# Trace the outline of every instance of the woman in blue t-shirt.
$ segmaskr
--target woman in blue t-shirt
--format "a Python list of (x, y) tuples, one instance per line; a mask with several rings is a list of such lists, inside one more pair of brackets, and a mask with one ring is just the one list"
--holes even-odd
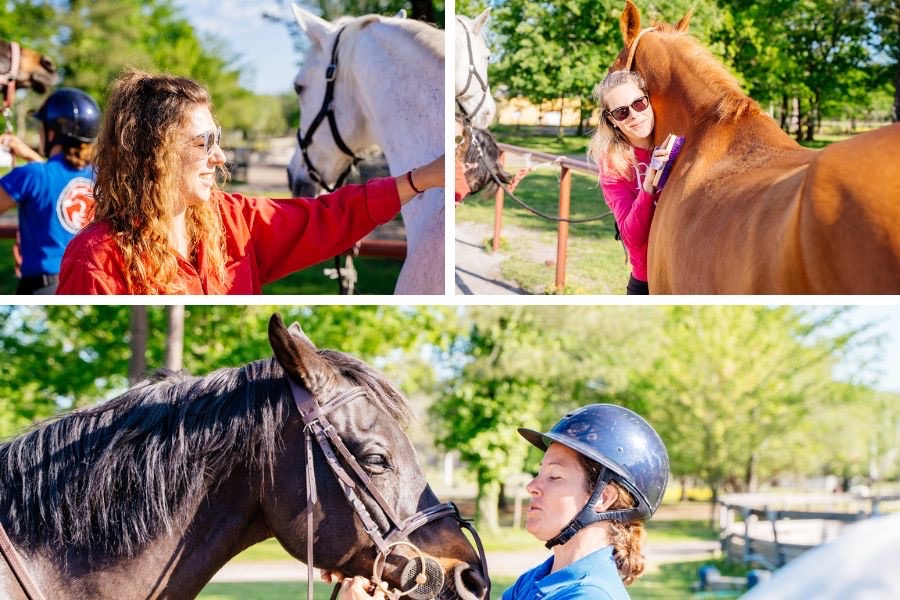
[(53, 294), (57, 285), (61, 259), (67, 245), (78, 231), (91, 220), (93, 208), (93, 174), (90, 165), (92, 146), (98, 132), (100, 113), (97, 103), (85, 92), (74, 88), (61, 88), (50, 95), (34, 116), (40, 123), (41, 152), (49, 158), (46, 162), (20, 139), (8, 134), (0, 136), (0, 145), (9, 147), (16, 156), (31, 162), (13, 170), (0, 180), (0, 214), (18, 204), (19, 234), (22, 258), (21, 277), (17, 287), (17, 294)]
[[(645, 533), (643, 521), (650, 518), (660, 505), (668, 481), (669, 461), (666, 449), (659, 435), (642, 417), (623, 407), (607, 404), (592, 404), (570, 412), (546, 433), (524, 428), (517, 429), (525, 439), (545, 452), (538, 475), (526, 486), (531, 497), (525, 528), (554, 552), (546, 561), (524, 573), (501, 597), (505, 600), (628, 600), (625, 586), (635, 581), (645, 569), (642, 549)], [(385, 599), (385, 594), (380, 589), (370, 594), (371, 581), (358, 576), (343, 580), (339, 599), (344, 600)], [(322, 572), (326, 582), (339, 574)]]

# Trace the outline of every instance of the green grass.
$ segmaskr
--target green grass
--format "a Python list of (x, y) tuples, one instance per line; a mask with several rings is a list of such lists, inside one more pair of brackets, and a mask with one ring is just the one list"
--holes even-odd
[(689, 520), (683, 519), (681, 520), (651, 520), (646, 523), (648, 537), (655, 542), (672, 542), (690, 540), (717, 540), (719, 535), (718, 529), (710, 526), (708, 521)]
[(740, 596), (740, 592), (691, 593), (691, 585), (698, 580), (698, 569), (705, 565), (714, 565), (722, 575), (739, 576), (745, 576), (749, 569), (741, 565), (730, 564), (721, 559), (713, 560), (692, 561), (664, 564), (652, 572), (646, 573), (636, 582), (627, 588), (632, 600), (681, 599), (724, 598), (736, 598)]
[[(567, 293), (596, 294), (623, 294), (630, 270), (621, 243), (614, 239), (614, 220), (610, 214), (602, 220), (583, 224), (570, 224), (566, 273)], [(554, 293), (556, 265), (557, 223), (545, 220), (533, 215), (507, 197), (504, 204), (503, 221), (503, 235), (509, 246), (508, 257), (501, 266), (503, 278), (513, 281), (531, 293)], [(558, 214), (559, 185), (557, 172), (544, 169), (530, 174), (517, 189), (516, 194), (525, 203), (542, 212), (553, 215)], [(573, 173), (571, 197), (571, 218), (591, 217), (607, 212), (607, 207), (593, 177)], [(494, 217), (494, 198), (472, 197), (456, 209), (457, 223), (473, 222), (492, 226)], [(510, 226), (525, 228), (530, 235), (524, 236), (511, 233)]]

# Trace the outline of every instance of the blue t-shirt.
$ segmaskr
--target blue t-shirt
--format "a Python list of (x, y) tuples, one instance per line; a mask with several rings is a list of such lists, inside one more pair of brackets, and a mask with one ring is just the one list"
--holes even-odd
[(77, 170), (64, 160), (63, 154), (57, 154), (46, 162), (33, 162), (14, 169), (0, 180), (0, 184), (18, 205), (19, 228), (22, 260), (21, 270), (23, 277), (59, 273), (62, 256), (67, 245), (78, 231), (90, 221), (93, 210), (93, 172), (90, 166)]
[(607, 546), (590, 554), (551, 574), (554, 557), (552, 556), (542, 564), (526, 572), (518, 578), (514, 585), (503, 593), (502, 600), (537, 600), (541, 599), (566, 600), (629, 600), (629, 596), (619, 575), (612, 557), (613, 546)]

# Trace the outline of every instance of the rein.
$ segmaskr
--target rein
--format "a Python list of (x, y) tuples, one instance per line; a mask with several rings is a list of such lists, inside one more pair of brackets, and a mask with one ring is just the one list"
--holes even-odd
[[(310, 178), (329, 192), (333, 192), (342, 185), (352, 169), (362, 158), (356, 156), (343, 140), (338, 129), (333, 106), (334, 102), (334, 91), (338, 62), (338, 50), (340, 38), (345, 28), (343, 26), (338, 32), (333, 45), (331, 55), (331, 62), (326, 69), (325, 75), (327, 84), (322, 106), (306, 133), (302, 135), (299, 126), (297, 133), (298, 141)], [(340, 150), (351, 158), (351, 162), (339, 177), (332, 188), (328, 185), (319, 171), (314, 165), (308, 154), (308, 149), (311, 145), (313, 136), (318, 127), (326, 117), (334, 140)]]
[[(477, 71), (474, 58), (474, 53), (471, 40), (471, 35), (462, 20), (457, 17), (457, 21), (465, 32), (468, 56), (468, 76), (463, 90), (456, 94), (456, 103), (464, 118), (467, 122), (470, 121), (472, 116), (478, 113), (487, 98), (487, 93), (489, 88), (487, 83), (480, 75)], [(473, 79), (477, 81), (482, 95), (480, 100), (474, 109), (470, 112), (466, 110), (461, 101), (468, 91)]]
[[(469, 529), (475, 541), (483, 575), (487, 581), (489, 598), (490, 587), (484, 550), (480, 539), (473, 526), (462, 518), (455, 504), (448, 502), (426, 508), (405, 519), (400, 519), (347, 448), (327, 418), (327, 414), (367, 394), (362, 387), (353, 387), (319, 404), (310, 392), (288, 375), (288, 380), (292, 396), (304, 423), (306, 481), (308, 600), (313, 600), (313, 535), (314, 529), (313, 508), (318, 502), (313, 455), (312, 437), (314, 437), (348, 502), (362, 522), (366, 532), (378, 549), (373, 569), (373, 582), (386, 588), (381, 579), (385, 561), (397, 545), (411, 546), (418, 555), (419, 564), (412, 567), (420, 572), (407, 578), (407, 572), (414, 561), (408, 563), (403, 578), (415, 583), (407, 590), (386, 590), (386, 596), (392, 600), (408, 595), (414, 600), (423, 600), (436, 597), (442, 586), (443, 573), (438, 564), (436, 573), (431, 569), (424, 553), (407, 539), (414, 531), (427, 524), (446, 517), (453, 518), (461, 528)], [(379, 507), (389, 523), (388, 531), (382, 532), (355, 491), (361, 487)], [(429, 575), (441, 578), (440, 583), (431, 595), (423, 594), (432, 588)], [(355, 478), (342, 466), (342, 462), (350, 467)]]
[(2, 524), (0, 524), (0, 553), (6, 561), (28, 600), (45, 600), (39, 589), (27, 569), (22, 562)]

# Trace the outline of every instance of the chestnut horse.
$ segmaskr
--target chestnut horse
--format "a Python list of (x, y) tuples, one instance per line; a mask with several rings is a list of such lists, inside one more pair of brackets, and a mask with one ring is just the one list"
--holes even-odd
[[(225, 562), (247, 547), (274, 535), (290, 555), (307, 560), (307, 511), (312, 510), (313, 561), (316, 567), (372, 577), (377, 557), (384, 582), (399, 588), (405, 566), (426, 556), (447, 573), (444, 587), (434, 592), (438, 598), (481, 599), (488, 589), (479, 558), (453, 518), (417, 519), (439, 505), (418, 464), (413, 446), (398, 424), (410, 411), (400, 392), (380, 374), (358, 360), (335, 351), (317, 351), (296, 325), (287, 329), (277, 314), (269, 324), (269, 338), (276, 357), (198, 377), (166, 372), (142, 382), (115, 399), (51, 420), (0, 446), (0, 519), (34, 584), (46, 598), (137, 599), (195, 597)], [(374, 540), (392, 514), (417, 517), (415, 525), (401, 530), (403, 541), (384, 562)], [(342, 441), (348, 453), (326, 459), (326, 449), (304, 439), (305, 433), (329, 422), (328, 433)], [(0, 554), (0, 598), (24, 599), (23, 590)], [(303, 493), (310, 470), (318, 484), (311, 495)], [(364, 509), (349, 504), (347, 488)], [(350, 471), (339, 474), (332, 462)], [(362, 529), (367, 515), (371, 531)], [(314, 463), (303, 466), (311, 453)]]
[(900, 294), (900, 124), (883, 127), (815, 151), (800, 147), (742, 91), (735, 79), (713, 55), (685, 32), (690, 14), (675, 26), (662, 23), (642, 31), (639, 10), (628, 0), (620, 21), (625, 46), (609, 70), (625, 70), (633, 52), (633, 69), (644, 77), (656, 116), (653, 144), (659, 145), (670, 131), (686, 138), (657, 206), (650, 233), (648, 252), (648, 275), (651, 294)]
[(0, 85), (5, 86), (14, 81), (16, 86), (20, 88), (30, 88), (40, 94), (44, 93), (56, 83), (56, 66), (52, 59), (33, 50), (19, 46), (17, 51), (13, 43), (0, 39)]

